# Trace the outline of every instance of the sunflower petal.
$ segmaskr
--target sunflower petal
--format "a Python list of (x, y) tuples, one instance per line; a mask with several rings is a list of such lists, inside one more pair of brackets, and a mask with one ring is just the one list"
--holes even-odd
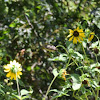
[(94, 34), (96, 33), (93, 32), (89, 34), (88, 40), (90, 41), (94, 38)]
[(93, 39), (94, 35), (92, 35), (87, 39), (90, 41)]
[(22, 72), (18, 71), (20, 72), (17, 72), (17, 75), (22, 75)]
[(75, 44), (77, 44), (77, 39), (78, 38), (74, 37), (73, 42)]
[(83, 29), (79, 29), (78, 32), (81, 33), (83, 32)]
[(16, 80), (16, 74), (14, 74), (13, 78), (14, 76), (14, 80)]
[(8, 73), (7, 73), (6, 77), (10, 77), (11, 75), (11, 71)]
[(11, 70), (9, 69), (5, 69), (4, 72), (9, 72)]
[(81, 43), (80, 39), (78, 38), (80, 37), (77, 38), (79, 43)]
[(2, 66), (6, 69), (9, 69), (8, 63), (7, 65)]
[(11, 81), (14, 77), (14, 73), (11, 73)]
[(85, 37), (85, 34), (83, 33), (78, 34), (82, 37)]
[(20, 75), (16, 76), (20, 79), (21, 78)]
[(69, 33), (72, 33), (72, 35), (74, 31), (70, 29), (69, 28)]
[(70, 37), (74, 34), (71, 33), (66, 37)]
[(83, 42), (83, 38), (82, 37), (78, 37), (82, 40)]
[(22, 68), (17, 69), (20, 71), (22, 71)]
[(79, 30), (79, 27), (77, 27), (77, 30)]
[(73, 38), (73, 36), (69, 38), (69, 40), (70, 42)]
[(92, 32), (93, 33), (89, 33), (93, 35), (96, 33)]

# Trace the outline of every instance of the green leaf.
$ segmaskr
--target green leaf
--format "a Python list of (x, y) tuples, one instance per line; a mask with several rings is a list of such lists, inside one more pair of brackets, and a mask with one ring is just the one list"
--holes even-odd
[(81, 77), (77, 74), (72, 74), (71, 77), (73, 81), (73, 85), (72, 86), (73, 90), (78, 90), (81, 86), (81, 82), (79, 77)]
[(96, 68), (92, 69), (93, 72), (97, 72), (100, 73), (100, 70)]
[(94, 13), (94, 17), (95, 16), (93, 19), (93, 23), (100, 29), (100, 8), (97, 8)]
[(93, 48), (97, 46), (99, 44), (97, 40), (96, 42), (92, 43), (90, 47), (88, 48)]
[(24, 87), (25, 87), (25, 85), (22, 80), (18, 79), (20, 80), (18, 80), (20, 85)]
[(23, 95), (22, 100), (29, 98), (31, 96), (27, 95), (29, 96), (24, 96)]
[(83, 55), (78, 52), (74, 52), (74, 54), (76, 54), (79, 58), (83, 59)]
[(60, 54), (59, 56), (52, 58), (47, 59), (50, 61), (66, 61), (68, 59), (66, 57), (68, 56), (65, 54)]
[(93, 85), (95, 88), (100, 87), (96, 81), (93, 81), (93, 84), (95, 85)]
[(25, 16), (26, 14), (29, 18), (29, 13), (25, 13)]
[(71, 47), (69, 50), (70, 55), (71, 54), (75, 53), (74, 52), (74, 51)]
[(21, 97), (12, 93), (12, 95), (20, 100), (21, 98)]
[(86, 42), (83, 41), (82, 43), (84, 48), (86, 48)]
[(58, 74), (57, 69), (53, 69), (53, 75), (56, 77), (59, 73)]
[(87, 98), (85, 96), (87, 95), (88, 96), (93, 94), (91, 92), (87, 92), (79, 97), (81, 97), (83, 99)]
[(50, 89), (50, 93), (52, 91), (58, 93), (58, 94), (52, 97), (52, 100), (54, 100), (59, 97), (60, 97), (64, 96), (62, 95), (69, 96), (67, 93), (69, 92), (67, 91), (60, 90), (62, 91), (60, 91), (56, 89), (52, 89), (51, 91)]
[(79, 76), (80, 77), (78, 74), (71, 74), (71, 77), (74, 83), (76, 83), (80, 82)]
[(28, 66), (27, 69), (27, 71), (31, 71), (31, 66)]
[(90, 65), (91, 68), (96, 68), (94, 67), (100, 66), (100, 63), (95, 63)]
[(8, 26), (11, 27), (15, 27), (16, 25), (16, 23), (12, 23)]
[(72, 88), (74, 89), (72, 90), (77, 90), (81, 87), (81, 83), (73, 83)]
[(5, 93), (0, 87), (0, 94), (5, 94)]
[(30, 93), (30, 92), (24, 89), (22, 89), (21, 92), (21, 96), (26, 95), (29, 93)]
[(4, 86), (0, 84), (0, 89), (1, 87), (4, 88)]
[(52, 92), (52, 91), (55, 92), (60, 92), (56, 89), (53, 89), (49, 91)]

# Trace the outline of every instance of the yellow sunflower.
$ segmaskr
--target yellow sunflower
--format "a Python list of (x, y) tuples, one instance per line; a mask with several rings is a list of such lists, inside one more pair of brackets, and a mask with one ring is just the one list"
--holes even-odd
[(64, 77), (68, 74), (67, 73), (65, 69), (63, 69), (62, 73), (62, 77), (65, 81), (66, 79), (66, 77)]
[(4, 72), (8, 72), (7, 73), (6, 77), (9, 77), (12, 81), (13, 77), (15, 81), (16, 79), (21, 77), (19, 76), (23, 74), (22, 73), (21, 70), (22, 72), (21, 63), (20, 65), (17, 61), (16, 63), (16, 60), (12, 61), (10, 61), (10, 64), (4, 65)]
[(88, 40), (91, 41), (94, 37), (95, 33), (93, 32), (89, 34)]
[(83, 29), (79, 29), (79, 27), (77, 27), (77, 28), (73, 30), (69, 29), (69, 33), (71, 33), (66, 37), (70, 37), (69, 40), (69, 41), (73, 40), (73, 43), (76, 44), (77, 44), (77, 41), (81, 43), (81, 40), (82, 42), (84, 37), (85, 37), (84, 31), (83, 33)]

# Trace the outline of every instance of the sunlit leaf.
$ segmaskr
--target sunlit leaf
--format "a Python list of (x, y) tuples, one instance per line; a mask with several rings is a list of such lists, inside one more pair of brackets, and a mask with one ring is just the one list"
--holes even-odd
[(58, 74), (57, 69), (53, 69), (53, 75), (56, 77), (59, 73)]
[(68, 56), (65, 54), (60, 54), (59, 56), (52, 58), (47, 59), (50, 61), (66, 61), (68, 59), (66, 57)]
[(81, 86), (80, 78), (78, 77), (81, 77), (77, 74), (72, 74), (71, 77), (73, 81), (73, 85), (72, 86), (73, 90), (78, 90)]

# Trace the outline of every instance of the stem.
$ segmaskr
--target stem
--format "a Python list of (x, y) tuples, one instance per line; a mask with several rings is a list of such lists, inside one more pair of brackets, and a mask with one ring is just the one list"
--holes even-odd
[(96, 99), (94, 100), (98, 100), (99, 90), (97, 86), (97, 92)]
[[(65, 47), (61, 45), (59, 45), (55, 47), (61, 47), (65, 50), (67, 54), (69, 54)], [(71, 57), (71, 58), (75, 63), (77, 65), (78, 67), (78, 65), (75, 60)]]
[(17, 75), (16, 76), (16, 80), (18, 92), (19, 97), (21, 97), (20, 92), (18, 80)]
[(70, 57), (66, 66), (66, 70), (68, 68), (69, 64), (70, 61), (72, 57)]
[(73, 62), (69, 64), (68, 63), (67, 67), (73, 64), (75, 62)]
[(61, 47), (65, 50), (67, 54), (69, 54), (65, 47), (61, 45), (59, 45), (55, 47)]
[(72, 58), (73, 62), (78, 66), (76, 67), (79, 67), (76, 61)]
[(74, 89), (73, 93), (73, 97), (74, 97), (75, 91)]
[[(73, 62), (77, 65), (78, 68), (79, 66), (76, 61), (72, 58)], [(84, 74), (83, 72), (84, 71), (80, 69), (81, 73)]]
[[(83, 51), (86, 58), (87, 58), (87, 56), (85, 50), (83, 46), (83, 44), (81, 44), (82, 46)], [(85, 93), (86, 100), (88, 100), (87, 94)]]
[(100, 46), (100, 42), (99, 38), (95, 35), (94, 35), (98, 40), (99, 44), (99, 48)]
[(84, 50), (83, 44), (81, 44), (82, 46), (83, 51), (85, 56), (88, 57), (86, 55), (85, 48)]
[[(44, 100), (45, 100), (49, 92), (52, 85), (54, 81), (58, 75), (54, 77), (49, 86), (45, 96), (43, 99)], [(65, 47), (61, 45), (56, 46), (58, 47), (62, 47), (67, 53), (68, 54), (69, 54)], [(69, 63), (72, 57), (70, 57), (66, 66), (66, 70), (69, 65)], [(72, 64), (71, 62), (70, 66)]]
[(51, 82), (49, 86), (44, 99), (42, 100), (46, 100), (46, 98), (49, 92), (52, 85), (54, 81), (58, 75), (56, 75)]
[[(80, 90), (79, 88), (76, 94), (81, 100), (82, 100), (84, 99), (80, 97), (78, 93)], [(75, 95), (75, 97), (76, 97), (76, 96)]]
[(27, 16), (25, 14), (25, 17), (28, 23), (31, 27), (33, 30), (33, 26)]
[[(88, 100), (87, 94), (85, 93), (86, 100)], [(86, 92), (86, 89), (85, 90)]]
[[(59, 45), (55, 47), (61, 47), (65, 50), (68, 55), (69, 55), (69, 54), (65, 47), (61, 45)], [(78, 67), (79, 67), (76, 61), (71, 57), (71, 58), (73, 61), (77, 66)], [(82, 73), (84, 72), (80, 69)], [(68, 67), (68, 66), (67, 65), (67, 67)]]
[(95, 95), (96, 95), (91, 85), (90, 87), (95, 97)]
[[(97, 91), (96, 100), (98, 100), (99, 92), (99, 90), (97, 86)], [(98, 74), (98, 82), (99, 80), (99, 72)]]
[(98, 63), (98, 59), (96, 54), (94, 52), (96, 59), (97, 64)]
[(87, 98), (86, 92), (85, 94), (86, 100), (88, 100), (88, 96)]

